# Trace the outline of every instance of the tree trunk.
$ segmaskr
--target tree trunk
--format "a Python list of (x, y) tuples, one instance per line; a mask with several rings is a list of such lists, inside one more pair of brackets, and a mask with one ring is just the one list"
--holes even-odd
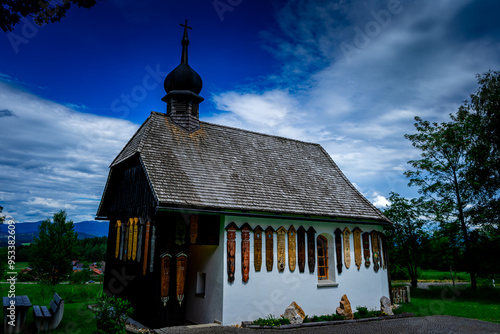
[(465, 221), (465, 217), (463, 209), (463, 205), (459, 188), (459, 184), (455, 173), (454, 171), (455, 193), (457, 200), (458, 216), (460, 223), (461, 228), (464, 239), (465, 249), (465, 253), (466, 265), (468, 269), (470, 275), (471, 281), (471, 289), (476, 291), (477, 285), (475, 271), (475, 265), (472, 256), (472, 250), (470, 244), (469, 236), (467, 230), (467, 226)]

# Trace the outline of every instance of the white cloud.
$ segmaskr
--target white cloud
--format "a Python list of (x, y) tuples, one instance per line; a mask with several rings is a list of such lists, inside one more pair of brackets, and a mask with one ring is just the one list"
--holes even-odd
[(272, 76), (266, 90), (256, 92), (232, 91), (214, 97), (217, 108), (223, 112), (208, 119), (220, 123), (322, 144), (351, 181), (355, 182), (365, 194), (378, 193), (373, 202), (384, 204), (384, 195), (394, 190), (402, 194), (414, 194), (414, 190), (408, 190), (407, 181), (401, 173), (409, 168), (407, 161), (416, 158), (419, 154), (403, 136), (408, 133), (414, 133), (414, 115), (433, 121), (448, 120), (448, 114), (455, 112), (476, 86), (475, 74), (500, 67), (497, 55), (500, 50), (500, 38), (492, 33), (489, 37), (476, 36), (468, 30), (462, 19), (464, 15), (473, 20), (479, 20), (470, 9), (478, 4), (469, 0), (447, 1), (442, 3), (401, 1), (398, 13), (392, 15), (389, 23), (380, 29), (365, 47), (360, 48), (347, 60), (340, 47), (343, 42), (355, 45), (356, 29), (364, 30), (371, 21), (377, 22), (373, 14), (388, 9), (389, 1), (353, 2), (337, 1), (326, 5), (323, 1), (291, 0), (276, 12), (280, 30), (262, 33), (269, 49), (282, 64), (281, 76)]
[(376, 207), (380, 209), (383, 209), (390, 205), (390, 202), (382, 195), (375, 193), (372, 197), (372, 204)]
[[(12, 111), (17, 117), (3, 117), (0, 138), (2, 145), (2, 154), (0, 158), (0, 182), (2, 190), (0, 197), (5, 210), (18, 221), (47, 219), (60, 209), (66, 209), (70, 218), (75, 221), (93, 219), (106, 181), (109, 165), (137, 129), (137, 125), (125, 120), (115, 119), (77, 112), (64, 106), (38, 97), (0, 82), (0, 109), (7, 109)], [(95, 200), (82, 201), (83, 198)]]

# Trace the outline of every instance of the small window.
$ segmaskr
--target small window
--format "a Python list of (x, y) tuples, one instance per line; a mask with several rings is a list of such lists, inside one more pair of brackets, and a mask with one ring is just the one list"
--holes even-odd
[(322, 237), (321, 235), (317, 237), (317, 250), (318, 272), (318, 280), (328, 280), (328, 249), (327, 240), (323, 235)]
[(195, 295), (199, 297), (203, 297), (205, 296), (206, 280), (206, 273), (200, 272), (198, 272), (197, 275), (196, 289), (196, 293)]

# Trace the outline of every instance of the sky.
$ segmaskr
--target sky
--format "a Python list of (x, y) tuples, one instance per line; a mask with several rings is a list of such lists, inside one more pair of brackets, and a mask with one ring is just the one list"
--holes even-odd
[(189, 63), (204, 80), (200, 95), (206, 99), (200, 106), (200, 120), (321, 144), (360, 192), (379, 208), (384, 208), (391, 190), (409, 198), (418, 195), (416, 189), (409, 188), (403, 173), (410, 168), (408, 161), (420, 156), (403, 134), (415, 133), (414, 116), (438, 122), (446, 121), (477, 87), (476, 74), (500, 68), (500, 2), (492, 0), (386, 0), (378, 1), (268, 0), (150, 1), (105, 0), (90, 9), (73, 7), (60, 22), (37, 27), (30, 18), (24, 20), (10, 33), (0, 33), (0, 202), (6, 216), (19, 222), (36, 221), (48, 218), (63, 208), (74, 222), (94, 219), (106, 181), (110, 163), (152, 111), (165, 112), (163, 81), (165, 76), (180, 63), (183, 28), (178, 25), (187, 19), (190, 27)]

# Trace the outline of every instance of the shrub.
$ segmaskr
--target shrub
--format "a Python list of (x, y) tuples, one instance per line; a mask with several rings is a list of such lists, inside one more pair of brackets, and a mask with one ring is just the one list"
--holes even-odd
[(395, 265), (393, 266), (391, 266), (391, 278), (394, 280), (409, 280), (410, 278), (410, 276), (408, 274), (407, 270), (399, 266)]
[(75, 272), (71, 274), (70, 279), (71, 283), (75, 283), (80, 284), (85, 283), (89, 281), (91, 276), (91, 271), (89, 270), (83, 269), (83, 270)]
[(102, 294), (98, 301), (98, 306), (94, 311), (97, 322), (97, 334), (126, 334), (125, 325), (128, 318), (134, 311), (129, 302), (120, 298), (113, 296), (109, 296), (102, 292)]
[(282, 316), (278, 317), (274, 317), (273, 315), (269, 315), (264, 319), (259, 317), (256, 321), (255, 319), (252, 324), (256, 325), (265, 326), (280, 326), (286, 324), (290, 324), (290, 320)]
[(356, 311), (354, 314), (354, 319), (355, 319), (367, 318), (376, 317), (380, 315), (380, 312), (378, 311), (372, 310), (368, 310), (367, 307), (362, 306), (358, 306), (357, 308), (356, 306)]

